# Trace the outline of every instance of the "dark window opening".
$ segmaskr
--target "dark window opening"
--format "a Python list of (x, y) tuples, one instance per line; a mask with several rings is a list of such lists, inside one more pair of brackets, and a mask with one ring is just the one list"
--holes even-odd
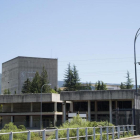
[(88, 106), (87, 102), (73, 102), (74, 110), (75, 111), (87, 111), (88, 107)]
[(109, 111), (109, 101), (98, 101), (97, 104), (97, 110), (100, 111)]
[(66, 103), (66, 110), (67, 112), (70, 111), (70, 103)]
[(91, 111), (95, 111), (95, 102), (91, 102)]
[(53, 112), (54, 110), (54, 103), (43, 103), (42, 106), (42, 112)]
[(116, 109), (115, 106), (115, 101), (112, 101), (112, 109)]
[(58, 112), (62, 112), (62, 103), (57, 103), (57, 110)]
[(131, 109), (132, 107), (132, 101), (118, 101), (118, 104), (117, 105), (119, 109)]

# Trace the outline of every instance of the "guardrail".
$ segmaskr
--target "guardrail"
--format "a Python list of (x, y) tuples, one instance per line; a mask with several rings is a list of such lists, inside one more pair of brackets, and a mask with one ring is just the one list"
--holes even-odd
[[(116, 139), (115, 138), (115, 135), (117, 135), (118, 140), (120, 137), (120, 135), (124, 134), (126, 131), (126, 133), (130, 133), (134, 134), (134, 125), (121, 125), (119, 126), (114, 126), (98, 127), (94, 127), (78, 128), (71, 128), (61, 129), (45, 130), (47, 129), (41, 130), (34, 130), (26, 131), (16, 132), (0, 133), (0, 135), (10, 134), (9, 135), (9, 140), (13, 140), (13, 135), (16, 134), (23, 133), (27, 133), (27, 140), (31, 140), (31, 133), (34, 132), (41, 132), (42, 134), (42, 140), (46, 140), (46, 132), (53, 131), (55, 132), (55, 139), (51, 139), (54, 140), (62, 140), (66, 139), (67, 140), (71, 139), (75, 139), (79, 140), (79, 138), (85, 138), (85, 140), (88, 140), (88, 137), (93, 137), (93, 140), (96, 140), (96, 136), (100, 136), (100, 140), (102, 140), (103, 135), (106, 135), (106, 139), (109, 140), (109, 135), (112, 135), (112, 140)], [(66, 137), (64, 138), (60, 138), (59, 135), (59, 131), (63, 131), (62, 130), (66, 131)], [(85, 129), (85, 134), (84, 136), (80, 136), (79, 134), (79, 130), (81, 129)], [(76, 136), (70, 136), (70, 130), (75, 130), (76, 132)], [(90, 134), (89, 136), (88, 132), (88, 129), (92, 129), (93, 131), (92, 135)], [(100, 133), (96, 133), (96, 131), (98, 128)]]

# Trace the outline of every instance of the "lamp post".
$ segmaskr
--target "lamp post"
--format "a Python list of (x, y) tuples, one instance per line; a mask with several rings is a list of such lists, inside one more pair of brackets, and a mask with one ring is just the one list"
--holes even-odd
[(41, 105), (40, 118), (40, 129), (42, 129), (42, 90), (45, 85), (49, 85), (50, 86), (52, 84), (44, 84), (43, 86), (42, 84), (41, 91), (41, 99), (40, 103), (41, 101)]
[[(137, 65), (136, 58), (136, 47), (135, 49), (136, 43), (137, 37), (138, 37), (140, 33), (139, 34), (140, 27), (136, 33), (134, 41), (134, 58), (135, 72), (135, 79), (136, 93), (135, 92), (136, 96), (138, 94), (137, 83), (137, 70), (136, 63)], [(139, 63), (138, 62), (138, 64), (139, 64)]]
[[(137, 65), (136, 58), (136, 43), (137, 39), (140, 34), (139, 32), (140, 30), (140, 28), (139, 28), (136, 33), (134, 40), (134, 60), (135, 74), (135, 82), (136, 90), (134, 96), (135, 103), (133, 104), (135, 104), (133, 109), (134, 113), (133, 111), (134, 120), (133, 118), (134, 123), (133, 121), (134, 125), (136, 125), (136, 109), (137, 103), (136, 96), (138, 95), (137, 82), (137, 68), (136, 63)], [(139, 61), (138, 64), (140, 64)]]

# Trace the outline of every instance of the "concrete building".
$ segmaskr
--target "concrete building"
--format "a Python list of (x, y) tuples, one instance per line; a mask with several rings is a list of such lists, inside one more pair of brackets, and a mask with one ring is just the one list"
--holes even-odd
[[(0, 102), (2, 106), (0, 114), (0, 127), (2, 127), (6, 124), (10, 122), (14, 122), (13, 123), (18, 126), (20, 125), (23, 125), (28, 128), (35, 129), (39, 129), (40, 127), (40, 115), (42, 118), (42, 124), (43, 128), (49, 127), (58, 126), (62, 123), (62, 101), (60, 101), (60, 94), (48, 93), (47, 94), (43, 93), (41, 98), (41, 94), (30, 94), (10, 95), (0, 95)], [(67, 109), (68, 111), (70, 107), (70, 103), (67, 103)], [(41, 102), (42, 104), (42, 116), (41, 113)]]
[[(140, 97), (135, 95), (135, 90), (115, 90), (97, 91), (93, 91), (64, 91), (59, 94), (42, 94), (42, 117), (43, 123), (42, 123), (45, 128), (61, 124), (62, 119), (64, 123), (68, 118), (68, 112), (72, 113), (87, 114), (87, 119), (90, 121), (107, 121), (112, 123), (116, 125), (121, 125), (134, 124), (136, 123), (137, 134), (140, 134), (140, 125), (139, 127), (140, 121)], [(1, 128), (5, 124), (9, 122), (14, 122), (14, 124), (19, 125), (23, 124), (27, 127), (39, 129), (41, 110), (40, 108), (41, 104), (41, 94), (20, 94), (18, 95), (0, 95), (0, 102), (2, 105), (0, 116), (0, 124)]]
[(57, 59), (45, 58), (26, 57), (24, 57), (20, 56), (3, 63), (2, 64), (2, 86), (1, 93), (3, 93), (5, 89), (9, 89), (11, 93), (11, 94), (18, 93), (18, 94), (21, 93), (22, 87), (24, 82), (28, 77), (32, 82), (32, 80), (34, 76), (37, 71), (40, 73), (42, 72), (43, 65), (47, 71), (49, 83), (51, 84), (51, 88), (57, 87), (58, 70), (57, 65)]
[[(135, 95), (135, 90), (115, 90), (97, 91), (93, 91), (89, 90), (91, 91), (65, 91), (61, 92), (60, 101), (61, 99), (64, 103), (63, 115), (64, 122), (66, 120), (66, 116), (67, 116), (65, 106), (66, 101), (71, 101), (72, 103), (72, 113), (76, 113), (77, 112), (86, 114), (85, 113), (89, 114), (88, 115), (88, 120), (91, 121), (106, 121), (106, 120), (116, 125), (121, 125), (134, 124), (134, 121), (136, 121), (136, 123), (137, 133), (140, 134), (140, 125), (139, 127), (140, 121), (139, 119), (140, 115), (140, 97)], [(134, 110), (135, 108), (135, 112)]]

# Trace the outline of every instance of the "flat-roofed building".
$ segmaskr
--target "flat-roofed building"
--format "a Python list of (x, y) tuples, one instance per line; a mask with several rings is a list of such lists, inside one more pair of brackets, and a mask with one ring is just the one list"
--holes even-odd
[(62, 91), (60, 96), (60, 100), (62, 100), (64, 105), (62, 106), (64, 107), (63, 112), (63, 119), (64, 123), (66, 119), (65, 104), (66, 101), (71, 101), (72, 107), (71, 112), (74, 113), (82, 113), (87, 114), (89, 122), (90, 121), (108, 121), (116, 125), (120, 125), (135, 124), (134, 121), (136, 121), (136, 123), (137, 133), (140, 134), (140, 125), (139, 127), (140, 119), (139, 121), (140, 113), (140, 96), (136, 95), (135, 94), (135, 90), (103, 90), (93, 91), (89, 90), (87, 91), (83, 90), (85, 91)]
[[(23, 125), (28, 128), (39, 129), (40, 127), (40, 118), (42, 118), (42, 124), (43, 128), (50, 127), (58, 126), (62, 124), (62, 107), (63, 109), (62, 101), (60, 101), (60, 94), (50, 93), (43, 93), (41, 98), (41, 93), (37, 93), (39, 94), (29, 94), (9, 95), (0, 95), (0, 102), (2, 107), (0, 111), (0, 127), (2, 127), (6, 124), (10, 122), (14, 122), (13, 123), (18, 126), (20, 125)], [(69, 110), (70, 106), (70, 103), (67, 103), (67, 109), (65, 110)], [(41, 108), (41, 103), (42, 105), (42, 111)]]
[(51, 88), (53, 88), (57, 87), (58, 69), (57, 63), (57, 59), (45, 58), (27, 57), (17, 56), (19, 57), (17, 57), (6, 62), (2, 63), (2, 78), (1, 93), (3, 94), (5, 89), (9, 89), (11, 94), (18, 93), (16, 94), (20, 94), (21, 93), (23, 84), (28, 77), (32, 82), (34, 76), (37, 71), (38, 71), (40, 75), (44, 66), (45, 70), (46, 69), (48, 76), (48, 80), (51, 85)]

